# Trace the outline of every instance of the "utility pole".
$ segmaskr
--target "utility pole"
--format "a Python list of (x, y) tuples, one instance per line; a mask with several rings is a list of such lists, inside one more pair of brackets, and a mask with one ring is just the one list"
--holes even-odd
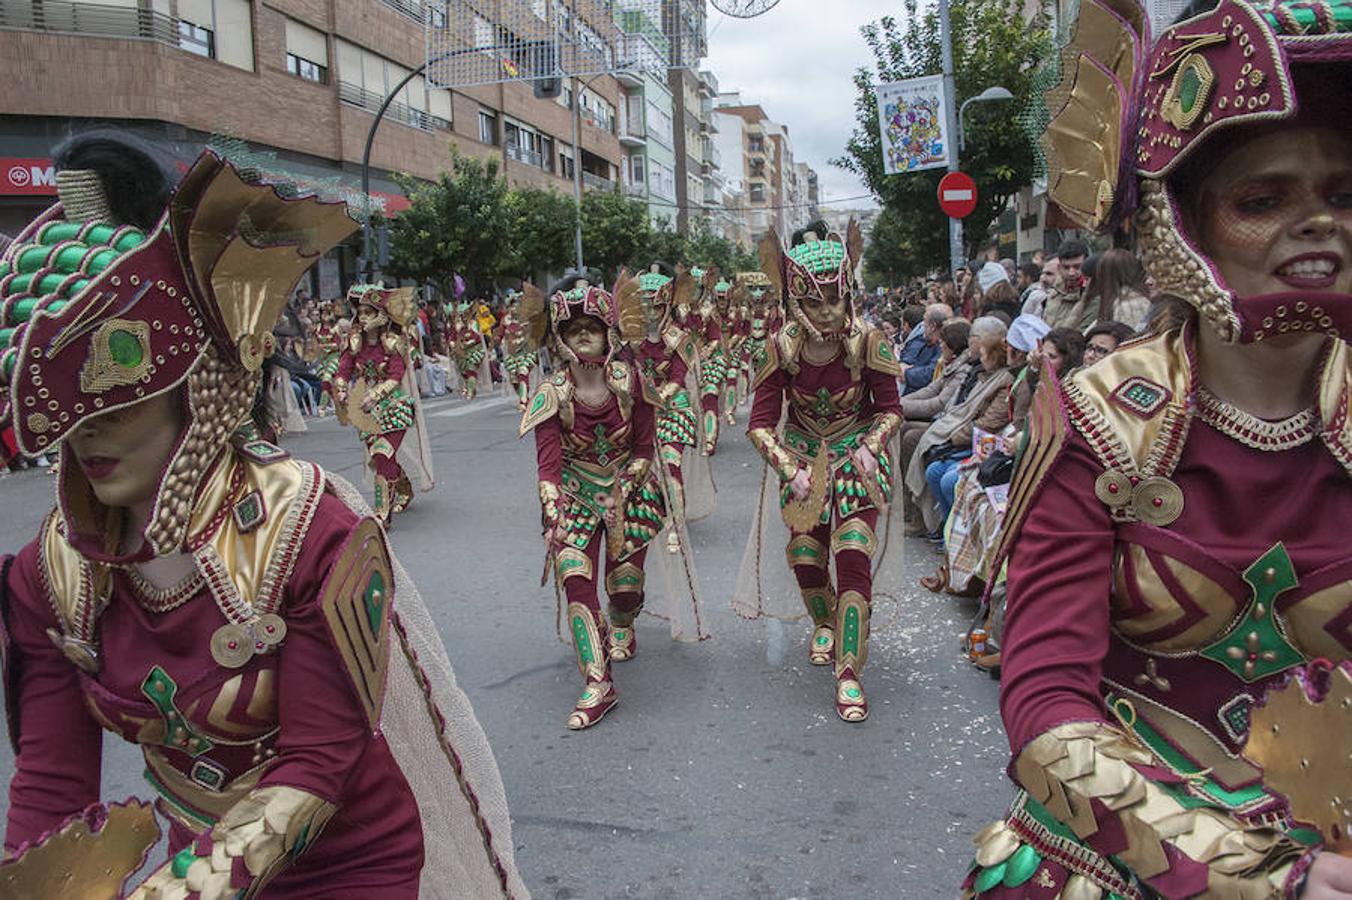
[[(941, 31), (941, 45), (944, 101), (949, 157), (948, 172), (960, 171), (960, 159), (958, 123), (950, 15), (948, 0), (938, 0)], [(950, 268), (950, 275), (966, 263), (963, 245), (963, 227), (961, 219), (949, 217)]]

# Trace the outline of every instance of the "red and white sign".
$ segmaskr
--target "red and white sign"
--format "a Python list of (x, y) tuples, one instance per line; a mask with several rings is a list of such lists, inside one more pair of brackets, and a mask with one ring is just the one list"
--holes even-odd
[(48, 158), (24, 158), (0, 157), (0, 195), (26, 195), (53, 196), (57, 193), (52, 160)]
[(938, 197), (941, 210), (950, 217), (959, 219), (967, 217), (974, 211), (977, 203), (977, 189), (974, 180), (963, 172), (950, 172), (941, 179), (938, 186)]

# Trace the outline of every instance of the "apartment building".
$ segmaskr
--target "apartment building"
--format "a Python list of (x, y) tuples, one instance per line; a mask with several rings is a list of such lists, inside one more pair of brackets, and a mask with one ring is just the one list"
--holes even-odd
[[(0, 233), (13, 233), (55, 195), (49, 153), (65, 136), (94, 124), (118, 126), (136, 133), (186, 164), (212, 136), (228, 136), (247, 145), (266, 168), (302, 184), (339, 192), (360, 204), (360, 165), (366, 137), (381, 102), (425, 60), (424, 16), (439, 13), (419, 0), (89, 0), (85, 2), (0, 1), (0, 75), (7, 87), (0, 102)], [(401, 88), (388, 109), (372, 146), (371, 206), (395, 215), (407, 202), (389, 174), (398, 171), (429, 180), (449, 166), (452, 144), (464, 154), (497, 158), (510, 184), (536, 184), (570, 193), (574, 165), (580, 166), (586, 189), (614, 189), (626, 158), (619, 137), (620, 84), (608, 75), (568, 84), (558, 99), (536, 99), (530, 84), (517, 82), (449, 90), (434, 88), (419, 74)], [(356, 272), (355, 244), (335, 251), (318, 268), (314, 287), (331, 296)], [(588, 32), (601, 43), (621, 38), (611, 5), (569, 3), (564, 5), (590, 16)], [(573, 103), (579, 111), (579, 160), (572, 153)], [(494, 26), (485, 19), (474, 30), (492, 35)]]
[[(673, 100), (665, 75), (652, 67), (640, 72), (621, 72), (616, 75), (622, 91), (618, 137), (624, 154), (620, 175), (624, 193), (647, 204), (650, 220), (655, 227), (676, 227), (677, 211), (675, 132)], [(670, 50), (669, 41), (642, 10), (633, 10), (621, 20), (630, 59), (666, 59)]]

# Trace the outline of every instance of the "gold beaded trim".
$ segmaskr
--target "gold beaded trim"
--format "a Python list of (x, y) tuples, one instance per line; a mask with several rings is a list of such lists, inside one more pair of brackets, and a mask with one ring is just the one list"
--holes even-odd
[(1275, 422), (1262, 419), (1244, 411), (1221, 399), (1203, 387), (1198, 387), (1195, 397), (1198, 418), (1210, 426), (1245, 445), (1262, 451), (1279, 452), (1299, 447), (1311, 441), (1317, 436), (1319, 423), (1318, 417), (1313, 409), (1307, 409), (1287, 418)]
[(129, 566), (124, 570), (140, 606), (151, 612), (165, 613), (178, 607), (193, 597), (206, 585), (200, 572), (196, 568), (178, 583), (167, 588), (157, 588), (150, 582), (133, 566)]

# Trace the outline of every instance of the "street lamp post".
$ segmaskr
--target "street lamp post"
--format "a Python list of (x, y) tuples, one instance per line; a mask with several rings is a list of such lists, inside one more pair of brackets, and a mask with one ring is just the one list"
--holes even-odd
[(580, 112), (582, 92), (586, 90), (594, 80), (602, 75), (616, 73), (599, 73), (589, 78), (579, 86), (577, 76), (572, 77), (573, 91), (572, 141), (573, 163), (573, 185), (575, 204), (575, 222), (574, 235), (576, 270), (579, 274), (585, 273), (582, 236), (581, 199), (582, 172), (580, 154)]
[(964, 117), (966, 109), (971, 103), (1013, 99), (1013, 94), (1005, 88), (998, 86), (994, 86), (986, 89), (980, 94), (964, 101), (959, 109), (958, 120), (959, 150), (965, 150), (965, 130)]
[[(946, 128), (950, 141), (949, 172), (960, 171), (960, 154), (966, 143), (962, 127), (962, 114), (971, 102), (1012, 99), (1013, 95), (1008, 90), (1001, 87), (991, 87), (964, 102), (960, 109), (955, 110), (956, 97), (949, 0), (939, 0), (938, 6), (941, 30), (941, 50)], [(950, 217), (950, 274), (966, 263), (963, 247), (963, 220)], [(953, 135), (957, 135), (957, 149), (951, 147)]]

